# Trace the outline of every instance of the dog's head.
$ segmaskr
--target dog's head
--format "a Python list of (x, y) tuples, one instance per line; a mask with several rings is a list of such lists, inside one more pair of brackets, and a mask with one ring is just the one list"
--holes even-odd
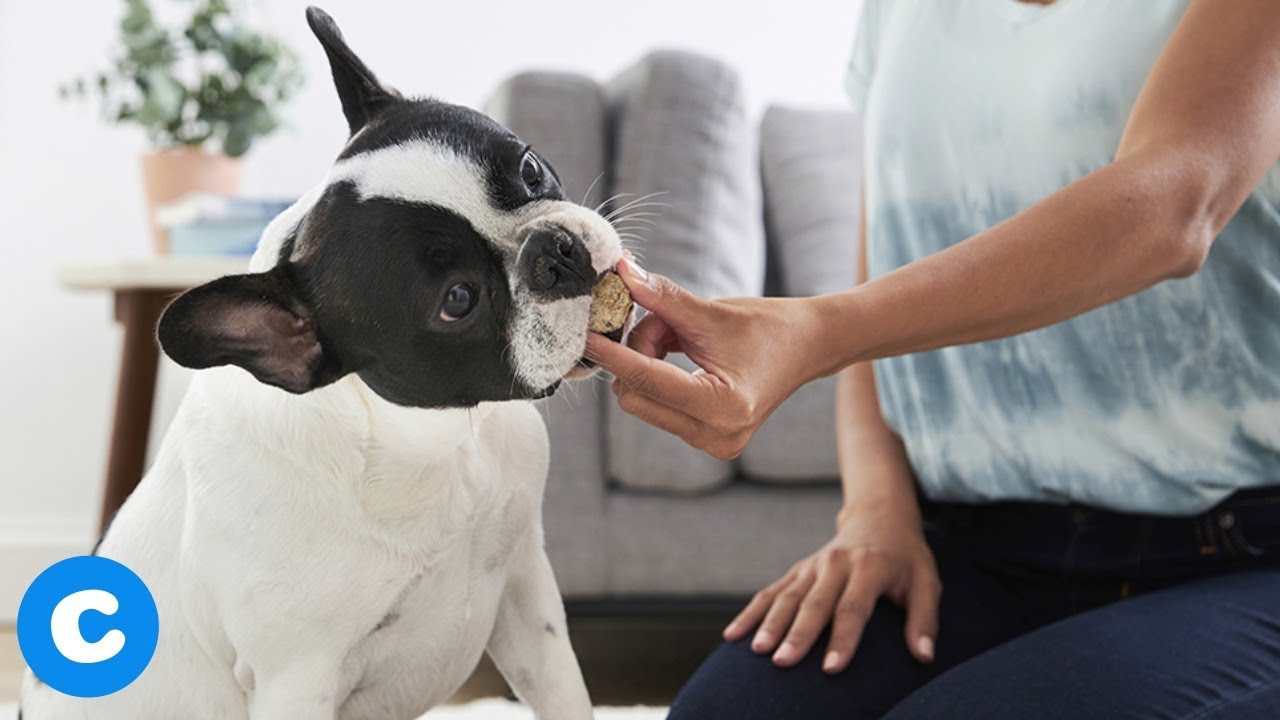
[(581, 373), (593, 285), (621, 256), (620, 238), (599, 214), (566, 200), (551, 164), (512, 133), (479, 112), (429, 99), (407, 99), (383, 84), (349, 48), (331, 17), (312, 7), (306, 19), (325, 50), (351, 135), (323, 185), (276, 221), (264, 235), (253, 263), (261, 272), (222, 278), (181, 295), (164, 313), (158, 334), (165, 352), (183, 366), (200, 368), (231, 364), (245, 368), (263, 382), (300, 394), (353, 373), (384, 399), (405, 407), (459, 407), (486, 401), (533, 398), (552, 393), (564, 377)]

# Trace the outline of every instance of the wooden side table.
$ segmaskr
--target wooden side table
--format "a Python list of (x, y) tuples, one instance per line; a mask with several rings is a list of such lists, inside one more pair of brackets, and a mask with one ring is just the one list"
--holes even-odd
[(140, 480), (144, 472), (155, 391), (159, 351), (155, 335), (159, 318), (170, 300), (182, 291), (225, 275), (245, 272), (248, 258), (175, 256), (165, 257), (71, 262), (58, 267), (58, 279), (63, 286), (76, 290), (109, 291), (113, 293), (115, 318), (123, 327), (124, 333), (99, 528), (104, 529)]

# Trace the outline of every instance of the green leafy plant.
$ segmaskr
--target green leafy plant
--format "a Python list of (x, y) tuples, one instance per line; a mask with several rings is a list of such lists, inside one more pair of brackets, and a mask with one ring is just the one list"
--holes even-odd
[(83, 97), (96, 88), (108, 120), (140, 125), (155, 146), (213, 147), (234, 158), (246, 153), (255, 140), (272, 132), (281, 125), (280, 109), (303, 84), (295, 53), (273, 37), (246, 29), (226, 0), (194, 0), (194, 12), (179, 34), (158, 26), (147, 0), (125, 0), (126, 12), (120, 26), (123, 47), (108, 70), (90, 78), (80, 78), (59, 89), (64, 97)]

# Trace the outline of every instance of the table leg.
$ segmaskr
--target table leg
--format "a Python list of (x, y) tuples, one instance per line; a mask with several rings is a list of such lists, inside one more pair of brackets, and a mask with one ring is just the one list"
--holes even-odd
[(119, 290), (115, 296), (115, 314), (124, 331), (121, 360), (100, 522), (100, 528), (104, 530), (120, 507), (138, 484), (144, 472), (155, 390), (159, 350), (155, 334), (160, 315), (175, 291), (164, 290)]

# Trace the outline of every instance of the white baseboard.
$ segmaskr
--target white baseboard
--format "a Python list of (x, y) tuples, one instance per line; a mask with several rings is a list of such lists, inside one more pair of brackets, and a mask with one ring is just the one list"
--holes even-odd
[(0, 625), (10, 625), (15, 621), (21, 598), (29, 584), (47, 567), (65, 558), (87, 554), (97, 538), (82, 519), (53, 517), (49, 518), (15, 519), (7, 518), (0, 525)]

